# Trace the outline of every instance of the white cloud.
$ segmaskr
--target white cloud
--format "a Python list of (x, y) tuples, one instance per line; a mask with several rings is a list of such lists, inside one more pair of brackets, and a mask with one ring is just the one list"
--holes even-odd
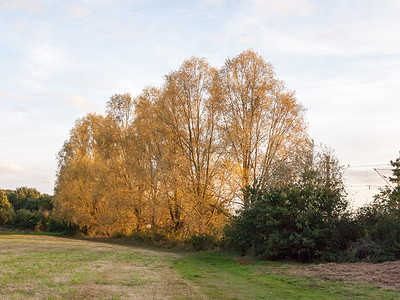
[(1, 94), (6, 97), (6, 98), (29, 103), (36, 103), (39, 102), (35, 99), (30, 97), (17, 94), (10, 93), (3, 91), (2, 90)]
[(31, 48), (31, 58), (33, 63), (39, 66), (43, 66), (47, 68), (50, 68), (54, 66), (57, 60), (58, 54), (59, 56), (58, 50), (55, 46), (48, 44), (41, 44)]
[(0, 6), (0, 10), (25, 10), (31, 13), (38, 13), (42, 11), (42, 4), (40, 1), (36, 0), (7, 0), (5, 1), (1, 1)]
[(312, 4), (310, 0), (270, 0), (266, 1), (262, 0), (256, 0), (254, 3), (257, 11), (260, 13), (282, 17), (299, 16), (307, 16), (311, 14), (316, 8), (316, 6)]
[(136, 34), (134, 34), (128, 30), (124, 29), (116, 29), (116, 30), (113, 35), (116, 39), (120, 40), (131, 41), (135, 41), (139, 40), (139, 36)]
[(74, 65), (74, 61), (71, 61), (69, 57), (65, 57), (68, 52), (64, 51), (59, 47), (51, 43), (45, 42), (43, 43), (28, 46), (27, 49), (28, 54), (26, 58), (25, 65), (25, 69), (26, 75), (29, 79), (34, 81), (35, 87), (40, 82), (42, 82), (47, 79), (51, 79), (55, 78), (57, 74), (65, 72), (65, 70), (70, 70)]
[(29, 113), (29, 110), (22, 106), (18, 105), (14, 107), (14, 112), (15, 112), (19, 113), (17, 112), (24, 113)]
[(68, 7), (69, 11), (73, 17), (80, 18), (86, 17), (87, 16), (91, 14), (91, 11), (87, 8), (86, 7), (74, 4), (69, 4)]
[(92, 101), (86, 100), (83, 96), (79, 95), (74, 95), (69, 98), (68, 103), (71, 106), (83, 112), (93, 111), (96, 106), (94, 102)]
[[(298, 1), (292, 0), (270, 0), (266, 1), (256, 0), (248, 2), (244, 2), (240, 7), (227, 21), (228, 26), (226, 36), (235, 37), (235, 41), (248, 44), (244, 47), (263, 47), (269, 52), (280, 54), (309, 55), (333, 55), (338, 56), (400, 54), (400, 21), (398, 17), (399, 5), (388, 1), (381, 4), (373, 3), (334, 2), (324, 3), (319, 1), (303, 0)], [(251, 37), (244, 40), (242, 36)]]
[(207, 5), (211, 5), (217, 8), (221, 8), (225, 1), (226, 0), (202, 0), (202, 3)]
[(23, 167), (17, 164), (0, 164), (0, 173), (6, 173), (17, 174), (24, 173), (25, 171)]

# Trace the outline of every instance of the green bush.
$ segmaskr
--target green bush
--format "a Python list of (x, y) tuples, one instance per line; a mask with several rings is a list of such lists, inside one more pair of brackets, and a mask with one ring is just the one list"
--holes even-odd
[(217, 245), (217, 239), (215, 236), (207, 234), (196, 234), (191, 236), (189, 240), (190, 244), (196, 251), (205, 250), (210, 250), (216, 247)]
[(13, 225), (22, 229), (38, 230), (38, 231), (47, 229), (47, 221), (45, 216), (42, 212), (36, 211), (31, 211), (24, 209), (20, 209), (15, 212), (13, 217), (12, 224)]
[(234, 218), (232, 224), (225, 230), (225, 240), (229, 246), (243, 255), (250, 254), (267, 259), (290, 259), (305, 262), (316, 260), (334, 261), (340, 260), (349, 243), (357, 239), (358, 233), (347, 211), (348, 204), (343, 192), (342, 185), (324, 182), (323, 177), (319, 177), (313, 170), (304, 173), (301, 179), (297, 182), (274, 188), (262, 189), (249, 188), (246, 193), (246, 203)]
[(400, 259), (400, 157), (393, 161), (391, 161), (393, 176), (388, 178), (393, 184), (389, 187), (382, 188), (378, 194), (374, 196), (373, 202), (358, 209), (356, 221), (364, 229), (363, 239), (359, 241), (358, 249), (355, 253), (356, 257), (363, 260), (367, 260), (375, 262), (379, 262), (387, 260), (395, 260)]
[(363, 234), (359, 241), (354, 246), (357, 250), (352, 252), (354, 253), (356, 259), (374, 262), (380, 262), (390, 260), (395, 260), (400, 259), (400, 214), (394, 210), (387, 210), (374, 202), (359, 209), (357, 216), (357, 222), (363, 229)]
[(53, 207), (52, 206), (51, 202), (52, 198), (49, 196), (43, 196), (36, 199), (27, 199), (25, 204), (23, 208), (27, 209), (31, 211), (51, 211)]
[(47, 230), (50, 232), (54, 232), (63, 233), (66, 235), (73, 235), (71, 236), (78, 234), (80, 231), (78, 226), (76, 225), (72, 225), (62, 221), (59, 221), (51, 217), (50, 216), (48, 223), (48, 225)]

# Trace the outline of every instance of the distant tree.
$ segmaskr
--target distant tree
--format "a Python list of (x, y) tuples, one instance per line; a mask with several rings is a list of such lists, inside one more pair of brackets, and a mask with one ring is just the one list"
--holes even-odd
[(16, 211), (15, 212), (13, 217), (12, 224), (15, 226), (23, 229), (27, 229), (41, 231), (46, 229), (47, 223), (46, 217), (42, 212), (36, 211), (32, 211), (25, 209), (20, 209)]
[(0, 190), (0, 225), (3, 225), (9, 222), (12, 218), (13, 210), (12, 206), (8, 200), (6, 195), (4, 191), (2, 190)]
[(23, 208), (27, 208), (28, 202), (30, 200), (37, 200), (41, 195), (39, 191), (35, 188), (22, 187), (18, 187), (15, 191), (9, 191), (7, 194), (8, 198), (10, 202), (13, 206), (15, 210), (18, 210)]
[(376, 211), (380, 211), (380, 213), (385, 213), (397, 215), (400, 220), (400, 157), (395, 160), (390, 162), (393, 168), (392, 171), (393, 174), (389, 178), (390, 185), (386, 185), (384, 188), (380, 189), (380, 192), (374, 196), (374, 200), (370, 205), (374, 206)]

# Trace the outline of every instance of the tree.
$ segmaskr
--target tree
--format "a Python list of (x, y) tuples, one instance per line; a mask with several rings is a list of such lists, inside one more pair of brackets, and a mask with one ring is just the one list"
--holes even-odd
[(93, 234), (128, 233), (146, 231), (174, 231), (177, 235), (201, 234), (221, 232), (232, 208), (232, 200), (243, 198), (242, 190), (256, 181), (265, 186), (298, 176), (300, 163), (304, 159), (303, 150), (310, 146), (303, 117), (304, 110), (294, 97), (275, 77), (272, 67), (253, 51), (246, 51), (235, 58), (227, 61), (221, 71), (210, 66), (205, 59), (194, 57), (183, 62), (180, 68), (167, 75), (163, 86), (159, 88), (146, 88), (137, 98), (127, 94), (114, 94), (106, 104), (106, 116), (90, 114), (77, 121), (59, 156), (59, 168), (53, 203), (58, 217)]
[[(268, 63), (259, 55), (248, 49), (232, 59), (228, 59), (220, 72), (221, 95), (224, 104), (223, 119), (223, 126), (229, 159), (234, 163), (233, 169), (236, 170), (238, 190), (244, 190), (256, 180), (262, 187), (271, 182), (272, 176), (283, 163), (288, 163), (309, 144), (309, 139), (306, 131), (307, 127), (304, 118), (304, 109), (297, 101), (293, 92), (287, 91), (282, 82), (276, 79), (272, 65)], [(239, 198), (244, 199), (242, 194)]]
[[(289, 258), (301, 261), (311, 261), (315, 259), (335, 260), (341, 251), (346, 249), (346, 243), (340, 236), (348, 234), (340, 230), (346, 227), (348, 203), (342, 179), (341, 167), (331, 153), (326, 151), (309, 156), (309, 161), (297, 181), (274, 187), (265, 187), (261, 189), (249, 187), (246, 194), (246, 204), (239, 212), (226, 234), (229, 243), (243, 254), (249, 253), (269, 259), (284, 259)], [(326, 157), (330, 158), (330, 174), (327, 174)]]
[(391, 166), (393, 167), (392, 172), (393, 173), (389, 180), (392, 184), (385, 187), (381, 189), (379, 194), (375, 195), (374, 200), (376, 203), (376, 205), (379, 205), (388, 212), (399, 214), (400, 218), (400, 157), (395, 160), (390, 162)]
[(63, 148), (59, 154), (58, 176), (55, 188), (55, 195), (53, 201), (57, 214), (60, 219), (77, 225), (91, 234), (111, 234), (118, 230), (124, 231), (132, 217), (125, 201), (128, 197), (119, 197), (125, 193), (121, 188), (120, 163), (120, 154), (118, 150), (118, 133), (117, 126), (113, 119), (93, 114), (90, 114), (76, 122), (75, 127), (71, 130), (70, 139), (66, 141)]
[(0, 190), (0, 225), (3, 225), (9, 222), (12, 218), (13, 209), (12, 206), (8, 200), (6, 195), (4, 191), (2, 190)]
[(107, 115), (111, 116), (118, 124), (121, 129), (127, 129), (133, 120), (134, 114), (134, 100), (129, 93), (124, 94), (116, 94), (112, 96), (106, 105), (106, 109)]
[(7, 193), (7, 196), (10, 202), (13, 206), (15, 210), (20, 210), (18, 209), (26, 208), (30, 200), (37, 200), (41, 195), (39, 191), (37, 189), (33, 188), (24, 187), (20, 187), (15, 190), (16, 191), (11, 191)]
[(390, 163), (393, 167), (392, 171), (393, 173), (389, 180), (391, 184), (381, 189), (372, 202), (361, 207), (357, 212), (357, 221), (363, 229), (363, 239), (357, 251), (358, 255), (360, 259), (369, 259), (376, 262), (380, 262), (386, 260), (394, 260), (400, 258), (400, 171), (400, 157)]
[(143, 192), (143, 198), (144, 222), (155, 232), (165, 227), (168, 219), (168, 207), (166, 199), (162, 191), (163, 179), (167, 181), (168, 175), (165, 177), (166, 169), (166, 163), (168, 147), (167, 143), (161, 131), (163, 131), (163, 125), (158, 116), (156, 105), (160, 98), (161, 90), (150, 87), (145, 89), (135, 100), (135, 117), (132, 126), (135, 128), (136, 148), (135, 156), (138, 158), (135, 165), (136, 169), (136, 182), (142, 186)]
[(216, 179), (221, 173), (223, 160), (220, 134), (218, 127), (221, 121), (221, 99), (215, 96), (215, 82), (216, 70), (208, 65), (206, 60), (193, 57), (183, 63), (179, 70), (171, 73), (167, 76), (161, 103), (160, 116), (169, 132), (169, 137), (179, 150), (179, 173), (183, 181), (184, 186), (180, 188), (186, 200), (184, 204), (187, 218), (192, 218), (192, 230), (204, 234), (209, 226), (217, 220), (226, 208), (226, 199), (222, 199)]

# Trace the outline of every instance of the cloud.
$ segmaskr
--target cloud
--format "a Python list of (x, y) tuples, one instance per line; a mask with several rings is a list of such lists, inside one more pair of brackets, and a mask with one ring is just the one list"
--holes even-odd
[(14, 107), (14, 112), (21, 113), (29, 113), (29, 110), (22, 106), (18, 105)]
[(86, 7), (74, 4), (69, 4), (68, 7), (70, 14), (74, 17), (78, 18), (82, 18), (87, 16), (91, 14), (91, 11), (88, 9)]
[(240, 35), (237, 40), (238, 40), (238, 42), (246, 44), (253, 43), (254, 41), (254, 39), (251, 35), (243, 34), (244, 35)]
[(125, 29), (118, 29), (114, 32), (114, 36), (116, 39), (128, 41), (136, 41), (140, 38), (138, 36), (129, 31)]
[(3, 91), (0, 93), (7, 98), (19, 101), (21, 101), (29, 103), (37, 103), (38, 101), (33, 98), (21, 95), (10, 93)]
[(48, 44), (40, 44), (42, 45), (35, 46), (31, 48), (31, 58), (34, 64), (47, 67), (51, 67), (54, 66), (58, 56), (58, 49), (52, 45)]
[(57, 74), (64, 72), (73, 66), (74, 62), (70, 60), (69, 61), (64, 50), (58, 47), (53, 44), (47, 42), (29, 46), (28, 45), (27, 50), (28, 54), (26, 60), (25, 67), (25, 71), (28, 72), (29, 76), (35, 80), (42, 80), (55, 78)]
[(217, 8), (221, 8), (225, 1), (226, 0), (202, 0), (202, 4), (203, 3), (207, 5), (211, 5)]
[[(253, 0), (240, 5), (240, 9), (236, 10), (227, 21), (227, 30), (226, 35), (241, 43), (247, 43), (246, 47), (265, 47), (268, 53), (321, 56), (325, 55), (340, 56), (365, 55), (398, 55), (400, 51), (400, 36), (398, 32), (400, 21), (396, 13), (400, 5), (388, 1), (381, 3), (370, 1), (353, 3), (344, 1), (324, 3), (319, 1), (303, 0), (269, 0), (265, 1)], [(242, 36), (249, 36), (253, 39), (243, 40)]]
[(255, 4), (257, 11), (271, 15), (275, 15), (280, 17), (299, 16), (307, 16), (311, 14), (316, 8), (316, 6), (312, 5), (310, 0), (270, 0), (266, 1), (262, 0), (256, 0)]
[(69, 98), (68, 103), (71, 106), (78, 109), (79, 110), (85, 112), (93, 110), (94, 106), (95, 108), (95, 103), (92, 101), (86, 100), (83, 96), (79, 95), (74, 95)]
[(10, 0), (6, 1), (2, 1), (0, 4), (0, 11), (3, 10), (25, 10), (31, 13), (38, 13), (42, 11), (42, 4), (40, 1), (36, 0)]
[(17, 174), (24, 173), (25, 171), (23, 167), (19, 165), (15, 164), (0, 164), (0, 172), (3, 173), (8, 173)]

